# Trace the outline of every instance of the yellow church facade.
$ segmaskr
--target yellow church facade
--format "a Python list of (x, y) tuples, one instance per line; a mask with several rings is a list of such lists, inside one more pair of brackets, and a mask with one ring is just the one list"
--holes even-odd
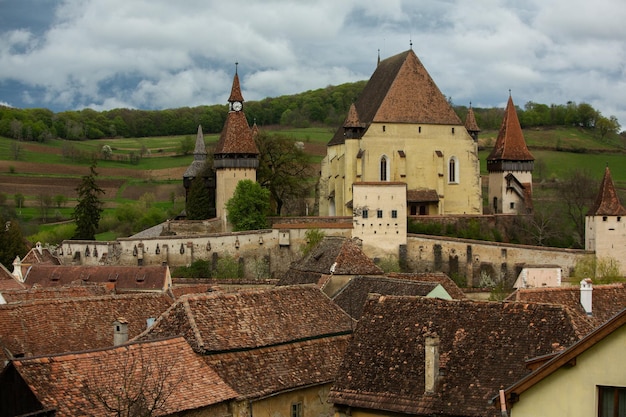
[(380, 62), (356, 103), (352, 105), (343, 127), (339, 129), (329, 143), (326, 156), (322, 162), (320, 184), (320, 215), (353, 216), (353, 207), (360, 203), (353, 201), (353, 183), (398, 182), (406, 184), (406, 214), (414, 215), (482, 214), (481, 185), (477, 144), (429, 75), (413, 51), (409, 50)]

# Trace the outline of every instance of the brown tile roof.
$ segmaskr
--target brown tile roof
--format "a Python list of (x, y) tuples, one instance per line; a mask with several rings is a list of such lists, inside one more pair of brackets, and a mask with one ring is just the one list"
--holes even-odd
[(407, 202), (439, 202), (439, 196), (436, 190), (432, 189), (414, 189), (410, 190), (407, 190)]
[(626, 284), (622, 283), (614, 283), (616, 284), (598, 285), (592, 286), (592, 315), (588, 317), (580, 302), (580, 286), (574, 286), (550, 287), (532, 288), (519, 288), (506, 299), (512, 301), (533, 302), (563, 305), (568, 307), (591, 323), (595, 327), (600, 325), (612, 317), (621, 310), (626, 307)]
[(234, 399), (236, 392), (229, 386), (194, 353), (182, 337), (164, 340), (129, 344), (109, 349), (12, 361), (12, 365), (45, 408), (56, 408), (56, 416), (74, 416), (78, 415), (107, 416), (112, 414), (97, 397), (102, 396), (114, 403), (114, 396), (123, 386), (128, 395), (134, 398), (140, 391), (150, 403), (159, 397), (159, 390), (163, 389), (160, 404), (152, 415), (168, 415), (183, 411), (199, 409)]
[(204, 357), (205, 361), (226, 381), (240, 394), (239, 399), (257, 398), (294, 389), (300, 387), (329, 383), (333, 381), (350, 339), (350, 335), (340, 335), (318, 339), (314, 339), (241, 351), (210, 355)]
[(12, 273), (8, 271), (4, 265), (0, 264), (0, 293), (4, 294), (4, 291), (9, 290), (16, 290), (25, 289), (26, 286), (19, 282)]
[(527, 148), (519, 120), (516, 112), (516, 108), (510, 95), (506, 107), (504, 116), (496, 142), (487, 160), (529, 161), (534, 161), (534, 157)]
[(337, 236), (327, 236), (314, 248), (298, 262), (293, 263), (277, 284), (278, 286), (289, 285), (318, 283), (323, 275), (331, 275), (331, 268), (334, 264), (334, 275), (380, 275), (384, 273), (371, 259), (366, 256), (355, 242), (348, 238)]
[[(460, 120), (412, 49), (380, 61), (375, 71), (361, 93), (355, 105), (360, 121), (367, 126), (374, 122), (381, 123), (410, 123), (462, 125)], [(337, 131), (328, 145), (342, 144), (344, 140), (344, 128)]]
[(12, 303), (35, 300), (56, 299), (74, 298), (105, 295), (114, 293), (114, 288), (105, 284), (93, 283), (87, 283), (79, 281), (66, 286), (56, 287), (41, 287), (37, 286), (26, 289), (3, 291), (2, 294), (7, 303)]
[(388, 273), (387, 276), (391, 278), (395, 278), (405, 280), (410, 280), (426, 282), (434, 282), (440, 284), (453, 299), (467, 299), (465, 294), (452, 279), (442, 272), (425, 272), (423, 273)]
[(343, 126), (349, 128), (356, 128), (365, 127), (365, 126), (360, 120), (356, 107), (354, 103), (352, 103), (350, 107), (346, 118)]
[(243, 102), (244, 100), (242, 93), (241, 94), (240, 81), (238, 75), (238, 73), (236, 72), (233, 79), (233, 83), (231, 88), (231, 92), (228, 101), (231, 102), (238, 101)]
[(626, 208), (623, 207), (616, 192), (611, 176), (609, 167), (607, 166), (601, 183), (600, 188), (593, 206), (588, 211), (587, 216), (621, 216), (626, 215)]
[(351, 279), (349, 283), (342, 288), (332, 299), (338, 305), (352, 317), (357, 320), (361, 317), (364, 305), (370, 293), (374, 293), (384, 295), (400, 295), (425, 296), (435, 289), (439, 284), (435, 282), (425, 282), (384, 277), (382, 276), (358, 276)]
[[(342, 356), (345, 340), (351, 332), (355, 322), (315, 286), (290, 286), (263, 290), (248, 290), (235, 293), (216, 292), (209, 294), (183, 296), (145, 332), (137, 339), (147, 339), (182, 334), (196, 352), (207, 356), (206, 361), (244, 398), (330, 381)], [(264, 384), (254, 383), (257, 379)]]
[(41, 247), (38, 243), (37, 247), (31, 248), (27, 254), (22, 258), (21, 262), (23, 265), (38, 264), (45, 264), (60, 265), (60, 260), (49, 249)]
[(22, 354), (26, 356), (44, 355), (112, 346), (113, 342), (113, 322), (122, 317), (127, 320), (129, 337), (134, 337), (146, 329), (147, 319), (159, 317), (172, 304), (172, 299), (163, 294), (140, 293), (68, 299), (38, 300), (4, 305), (0, 305), (0, 344), (9, 350), (13, 355)]
[[(558, 370), (563, 367), (570, 367), (576, 360), (578, 356), (595, 346), (612, 333), (626, 325), (626, 309), (623, 309), (604, 324), (596, 329), (588, 335), (553, 357), (531, 373), (508, 387), (504, 391), (505, 397), (507, 404), (507, 410), (511, 409), (513, 397), (517, 400), (521, 394)], [(496, 409), (500, 410), (500, 398), (497, 394), (492, 400)]]
[(473, 111), (473, 109), (470, 105), (466, 118), (465, 125), (467, 131), (470, 132), (480, 132), (480, 129), (476, 121), (475, 115)]
[(25, 276), (25, 284), (29, 286), (54, 287), (68, 285), (75, 281), (103, 283), (114, 283), (117, 292), (132, 291), (164, 291), (168, 289), (171, 280), (168, 266), (82, 266), (59, 266), (43, 265), (32, 265)]
[[(329, 401), (339, 405), (418, 415), (499, 416), (488, 402), (493, 393), (517, 380), (528, 373), (524, 361), (529, 358), (548, 353), (573, 343), (581, 337), (571, 320), (571, 314), (565, 307), (545, 304), (479, 302), (463, 300), (446, 301), (434, 298), (389, 296), (371, 296), (358, 323), (335, 383), (329, 395)], [(440, 339), (439, 362), (440, 373), (433, 393), (425, 393), (425, 337), (437, 335)]]

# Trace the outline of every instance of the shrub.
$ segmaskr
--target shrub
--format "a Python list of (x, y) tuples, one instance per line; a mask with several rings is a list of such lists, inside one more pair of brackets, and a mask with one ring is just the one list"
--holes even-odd
[(305, 233), (306, 242), (301, 246), (301, 250), (304, 257), (306, 255), (323, 240), (325, 236), (324, 232), (316, 228), (312, 229), (308, 229)]

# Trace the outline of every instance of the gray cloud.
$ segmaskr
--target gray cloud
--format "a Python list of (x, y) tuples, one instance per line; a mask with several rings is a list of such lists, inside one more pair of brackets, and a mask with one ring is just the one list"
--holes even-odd
[(389, 0), (382, 5), (378, 0), (319, 0), (305, 3), (286, 0), (217, 1), (193, 0), (178, 3), (167, 0), (64, 0), (0, 0), (0, 102), (22, 107), (46, 107), (56, 110), (90, 107), (101, 110), (115, 107), (164, 108), (222, 103), (228, 98), (235, 62), (239, 62), (239, 72), (245, 97), (250, 101), (369, 78), (374, 68), (379, 48), (382, 58), (407, 50), (410, 43), (443, 92), (456, 103), (487, 107), (504, 105), (511, 88), (515, 102), (522, 107), (529, 100), (543, 103), (588, 102), (608, 116), (613, 114), (626, 124), (625, 84), (626, 52), (626, 4), (621, 0), (598, 0), (592, 3), (581, 0), (530, 0), (523, 3), (503, 0), (447, 1)]

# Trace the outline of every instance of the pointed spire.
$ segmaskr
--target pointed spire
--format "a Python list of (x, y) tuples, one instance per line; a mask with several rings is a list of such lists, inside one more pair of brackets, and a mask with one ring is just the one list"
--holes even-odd
[(470, 135), (474, 136), (474, 132), (476, 134), (480, 132), (480, 129), (477, 124), (471, 103), (470, 101), (470, 103), (465, 123), (465, 126)]
[(587, 216), (622, 216), (626, 215), (626, 209), (622, 206), (618, 196), (611, 176), (609, 168), (607, 164), (605, 171), (595, 203), (590, 209), (587, 214)]
[(235, 73), (231, 90), (231, 93), (229, 98), (228, 101), (232, 103), (237, 101), (242, 102), (244, 101), (241, 91), (240, 84), (237, 67), (238, 67), (238, 61), (234, 64), (236, 65), (236, 69)]
[(534, 157), (527, 148), (521, 127), (511, 95), (510, 94), (500, 130), (494, 148), (486, 160), (528, 161), (534, 161)]
[(198, 160), (202, 159), (202, 160), (206, 159), (207, 152), (204, 140), (203, 133), (201, 125), (198, 125), (197, 135), (194, 152), (194, 159)]
[(378, 68), (378, 64), (379, 66), (381, 61), (380, 56), (380, 49), (378, 49), (378, 53), (377, 66)]
[(349, 111), (346, 118), (344, 122), (344, 127), (347, 128), (353, 128), (364, 127), (364, 126), (360, 121), (356, 107), (354, 103), (352, 103), (349, 109)]

